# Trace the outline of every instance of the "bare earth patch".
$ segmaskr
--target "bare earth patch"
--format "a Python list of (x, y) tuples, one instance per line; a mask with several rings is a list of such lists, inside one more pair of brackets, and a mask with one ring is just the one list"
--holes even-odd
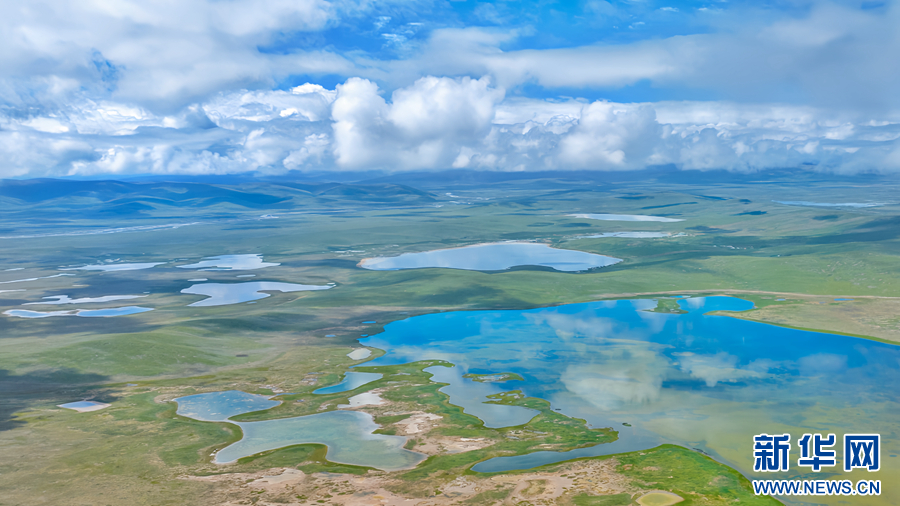
[(390, 473), (371, 472), (361, 476), (345, 474), (321, 473), (306, 474), (293, 468), (276, 468), (254, 473), (235, 473), (201, 477), (187, 476), (183, 479), (215, 484), (214, 491), (210, 498), (213, 503), (225, 506), (253, 503), (259, 506), (290, 505), (310, 505), (327, 504), (354, 506), (435, 506), (467, 504), (501, 505), (528, 504), (535, 506), (547, 506), (570, 503), (572, 497), (583, 494), (598, 496), (625, 493), (640, 495), (655, 491), (636, 489), (625, 476), (616, 473), (617, 460), (611, 458), (603, 460), (585, 460), (564, 465), (554, 472), (539, 472), (488, 477), (472, 476), (460, 476), (442, 483), (436, 481), (434, 494), (429, 497), (413, 497), (391, 491), (403, 489), (404, 482)]

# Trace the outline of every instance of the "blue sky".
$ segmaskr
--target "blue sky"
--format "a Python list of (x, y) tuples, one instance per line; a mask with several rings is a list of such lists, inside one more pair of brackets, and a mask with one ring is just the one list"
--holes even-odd
[(754, 171), (759, 169), (805, 167), (837, 173), (900, 171), (900, 7), (897, 2), (741, 1), (476, 1), (210, 0), (141, 2), (136, 0), (3, 2), (0, 9), (0, 177), (109, 176), (143, 174), (276, 174), (292, 171), (479, 169), (483, 170), (633, 170), (668, 164), (682, 169)]

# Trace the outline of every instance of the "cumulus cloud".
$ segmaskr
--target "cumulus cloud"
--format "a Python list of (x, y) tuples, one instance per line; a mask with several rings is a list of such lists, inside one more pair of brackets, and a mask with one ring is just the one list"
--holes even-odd
[(436, 170), (461, 167), (495, 170), (629, 170), (670, 163), (684, 169), (751, 171), (775, 167), (815, 166), (827, 171), (900, 171), (900, 118), (860, 121), (860, 117), (809, 106), (723, 102), (664, 102), (629, 104), (600, 101), (509, 98), (488, 79), (427, 77), (392, 92), (388, 101), (374, 82), (354, 77), (332, 90), (310, 83), (284, 91), (238, 91), (216, 94), (208, 100), (166, 115), (125, 103), (85, 100), (69, 104), (52, 113), (24, 117), (0, 113), (0, 153), (4, 154), (3, 177), (143, 173), (217, 174), (247, 172), (279, 173), (289, 170)]
[(334, 135), (334, 153), (337, 166), (344, 168), (428, 169), (450, 166), (466, 148), (480, 143), (482, 137), (490, 131), (495, 105), (503, 96), (503, 92), (491, 87), (489, 79), (454, 79), (429, 76), (418, 80), (410, 87), (398, 89), (392, 95), (391, 104), (378, 95), (378, 86), (367, 79), (352, 78), (338, 88), (332, 112)]
[[(874, 10), (819, 0), (790, 12), (746, 5), (712, 11), (639, 8), (633, 12), (603, 1), (584, 2), (582, 16), (648, 28), (658, 19), (680, 16), (696, 33), (601, 39), (591, 45), (561, 36), (550, 48), (528, 42), (541, 39), (523, 20), (534, 18), (507, 5), (474, 13), (475, 22), (492, 26), (467, 26), (439, 18), (443, 6), (424, 0), (413, 5), (352, 0), (274, 0), (261, 9), (253, 0), (188, 0), (83, 2), (38, 0), (26, 3), (0, 2), (0, 177), (85, 175), (89, 174), (282, 172), (288, 170), (424, 170), (458, 168), (497, 170), (628, 170), (669, 163), (684, 169), (754, 171), (762, 168), (803, 166), (841, 172), (900, 171), (900, 68), (895, 62), (900, 49), (900, 5), (892, 1)], [(528, 98), (527, 89), (542, 88), (541, 96), (584, 89), (594, 96), (633, 85), (714, 96), (716, 100), (621, 103), (601, 100)], [(328, 29), (352, 30), (355, 22), (372, 32), (354, 32), (377, 41), (377, 48), (341, 50), (327, 38)], [(292, 88), (286, 85), (326, 74), (343, 83), (326, 88), (314, 82)], [(412, 12), (431, 19), (407, 19)]]

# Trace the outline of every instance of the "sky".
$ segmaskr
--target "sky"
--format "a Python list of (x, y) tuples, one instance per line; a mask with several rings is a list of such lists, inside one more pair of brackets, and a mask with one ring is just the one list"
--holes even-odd
[(618, 171), (670, 165), (683, 170), (805, 169), (842, 174), (900, 171), (900, 1), (586, 0), (582, 1), (366, 0), (56, 0), (0, 1), (0, 178), (247, 174), (276, 175), (294, 171), (411, 171), (459, 169), (506, 171), (583, 170)]

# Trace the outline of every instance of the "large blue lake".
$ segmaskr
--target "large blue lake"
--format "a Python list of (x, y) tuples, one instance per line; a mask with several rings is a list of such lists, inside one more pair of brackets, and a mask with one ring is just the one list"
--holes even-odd
[[(753, 303), (732, 297), (685, 298), (678, 302), (686, 314), (654, 313), (654, 300), (603, 301), (530, 310), (449, 312), (419, 316), (387, 324), (383, 333), (359, 340), (365, 345), (386, 350), (386, 354), (364, 365), (388, 365), (437, 358), (456, 364), (455, 371), (441, 374), (439, 379), (450, 384), (452, 402), (474, 413), (485, 399), (484, 385), (462, 377), (464, 373), (486, 374), (511, 371), (525, 379), (491, 386), (503, 390), (522, 389), (526, 395), (545, 399), (565, 414), (586, 419), (591, 426), (619, 429), (620, 442), (564, 455), (553, 452), (488, 461), (475, 470), (490, 471), (520, 468), (580, 456), (634, 450), (669, 442), (702, 450), (752, 476), (752, 435), (790, 432), (794, 439), (793, 460), (798, 452), (795, 440), (805, 433), (882, 433), (882, 471), (876, 477), (864, 471), (844, 472), (819, 472), (816, 477), (873, 478), (900, 482), (898, 433), (900, 416), (900, 347), (858, 338), (784, 328), (706, 313), (713, 311), (740, 311), (752, 308)], [(881, 501), (897, 499), (900, 489), (882, 491)], [(527, 419), (526, 413), (505, 413), (512, 420)], [(795, 463), (785, 478), (802, 474)]]

